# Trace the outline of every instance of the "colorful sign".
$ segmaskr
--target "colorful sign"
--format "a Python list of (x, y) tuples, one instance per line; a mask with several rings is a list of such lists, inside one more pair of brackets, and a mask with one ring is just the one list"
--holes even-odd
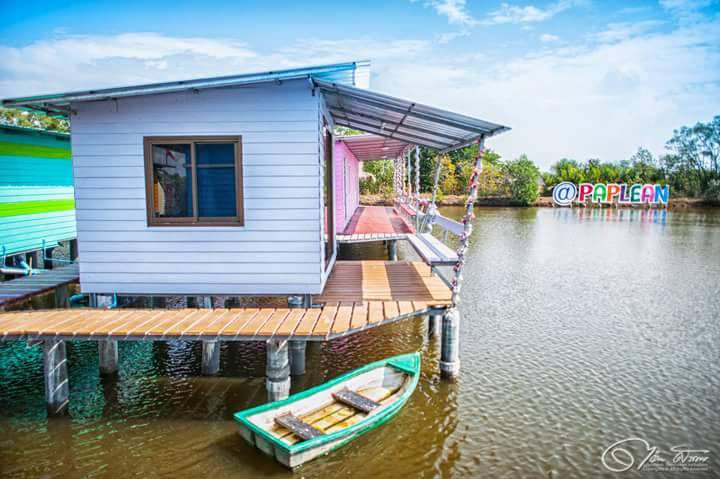
[(634, 184), (630, 185), (610, 183), (611, 184), (599, 183), (594, 184), (588, 183), (582, 183), (578, 186), (570, 182), (561, 182), (553, 188), (553, 199), (556, 204), (562, 206), (571, 205), (573, 201), (584, 203), (588, 201), (594, 203), (646, 204), (667, 204), (669, 197), (669, 186), (657, 184)]

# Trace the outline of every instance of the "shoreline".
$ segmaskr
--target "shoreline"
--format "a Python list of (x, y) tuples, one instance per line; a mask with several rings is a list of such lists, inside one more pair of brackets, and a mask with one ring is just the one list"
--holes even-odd
[[(527, 207), (550, 208), (556, 207), (553, 202), (552, 197), (541, 196), (533, 205), (527, 206), (521, 205), (508, 198), (498, 197), (494, 197), (478, 198), (475, 204), (476, 207)], [(668, 203), (666, 209), (675, 210), (716, 208), (720, 207), (720, 204), (713, 203), (702, 199), (694, 198), (680, 197), (678, 198), (671, 198)], [(360, 204), (366, 206), (392, 206), (392, 200), (380, 195), (360, 195)], [(466, 197), (461, 195), (446, 195), (436, 203), (440, 206), (464, 206)], [(621, 204), (617, 205), (622, 208), (644, 208), (644, 205)], [(612, 207), (608, 203), (602, 206), (606, 208)], [(429, 199), (430, 195), (423, 194), (422, 196)], [(583, 207), (581, 204), (576, 207)]]

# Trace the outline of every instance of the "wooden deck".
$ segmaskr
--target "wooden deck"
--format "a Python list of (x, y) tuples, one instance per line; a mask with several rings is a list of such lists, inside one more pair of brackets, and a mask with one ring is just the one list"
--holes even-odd
[(0, 340), (23, 338), (33, 340), (61, 339), (92, 340), (112, 339), (119, 340), (167, 340), (176, 339), (199, 340), (242, 341), (277, 339), (299, 339), (321, 341), (332, 339), (418, 315), (427, 314), (435, 309), (422, 302), (398, 301), (372, 301), (368, 302), (332, 302), (318, 308), (298, 308), (180, 309), (176, 310), (154, 309), (126, 309), (104, 310), (86, 308), (6, 313), (0, 314)]
[(430, 274), (430, 268), (423, 263), (371, 261), (338, 261), (322, 295), (313, 300), (322, 307), (293, 309), (283, 308), (192, 309), (167, 310), (163, 309), (62, 309), (43, 311), (25, 311), (0, 314), (0, 338), (55, 339), (75, 339), (166, 340), (171, 339), (241, 341), (266, 340), (272, 338), (323, 341), (347, 335), (403, 319), (438, 311), (450, 302), (450, 291), (441, 280)]
[(336, 236), (337, 241), (343, 243), (351, 243), (375, 241), (405, 239), (406, 235), (414, 233), (412, 226), (407, 223), (403, 218), (396, 213), (392, 207), (376, 206), (359, 206), (344, 231)]
[(77, 262), (69, 265), (60, 267), (41, 273), (30, 276), (26, 276), (11, 280), (0, 282), (0, 308), (14, 302), (21, 301), (35, 295), (49, 291), (57, 287), (73, 282), (77, 282), (79, 278), (79, 271)]
[(432, 275), (430, 267), (422, 262), (396, 261), (338, 261), (335, 266), (322, 294), (313, 299), (318, 303), (344, 301), (420, 301), (434, 305), (445, 305), (450, 304), (451, 292), (442, 280), (436, 276)]

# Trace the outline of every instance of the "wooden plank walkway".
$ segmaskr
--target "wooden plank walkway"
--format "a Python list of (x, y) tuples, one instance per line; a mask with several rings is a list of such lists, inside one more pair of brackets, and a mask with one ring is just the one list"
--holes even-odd
[(405, 239), (406, 235), (414, 232), (413, 228), (400, 216), (396, 213), (392, 207), (378, 206), (359, 206), (344, 231), (336, 236), (337, 241), (343, 243), (353, 243), (375, 241)]
[(77, 262), (72, 264), (60, 267), (30, 276), (24, 276), (16, 279), (0, 282), (0, 308), (11, 303), (17, 302), (66, 284), (78, 281), (79, 277), (79, 271)]
[(451, 300), (451, 291), (440, 278), (432, 274), (430, 267), (422, 262), (396, 261), (338, 261), (334, 268), (322, 294), (313, 299), (319, 303), (348, 301), (353, 302), (368, 301), (423, 302), (433, 305), (449, 305)]
[[(283, 308), (190, 309), (169, 310), (163, 309), (121, 309), (107, 310), (83, 308), (0, 313), (0, 339), (20, 338), (35, 339), (94, 339), (149, 340), (183, 339), (196, 340), (247, 341), (287, 338), (322, 341), (344, 336), (399, 320), (439, 311), (450, 303), (451, 291), (423, 262), (357, 261), (337, 261), (322, 295), (312, 299), (322, 307), (293, 309)], [(67, 269), (64, 277), (71, 281)]]
[(84, 308), (0, 313), (0, 340), (23, 338), (33, 340), (63, 339), (92, 340), (112, 339), (119, 340), (162, 340), (179, 339), (196, 340), (251, 341), (274, 339), (302, 339), (312, 341), (325, 341), (418, 315), (427, 314), (435, 310), (423, 302), (374, 301), (370, 302), (355, 302), (329, 303), (320, 308), (292, 309), (278, 308), (196, 309), (167, 310), (163, 309), (121, 309), (107, 310)]

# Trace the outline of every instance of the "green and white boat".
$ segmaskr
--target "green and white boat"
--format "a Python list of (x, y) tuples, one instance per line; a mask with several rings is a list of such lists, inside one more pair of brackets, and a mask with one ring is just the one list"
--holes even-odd
[(420, 353), (410, 353), (389, 358), (366, 365), (313, 388), (290, 396), (286, 399), (235, 413), (235, 418), (240, 424), (241, 434), (245, 440), (287, 467), (293, 468), (340, 447), (392, 418), (404, 405), (417, 386), (420, 373)]

